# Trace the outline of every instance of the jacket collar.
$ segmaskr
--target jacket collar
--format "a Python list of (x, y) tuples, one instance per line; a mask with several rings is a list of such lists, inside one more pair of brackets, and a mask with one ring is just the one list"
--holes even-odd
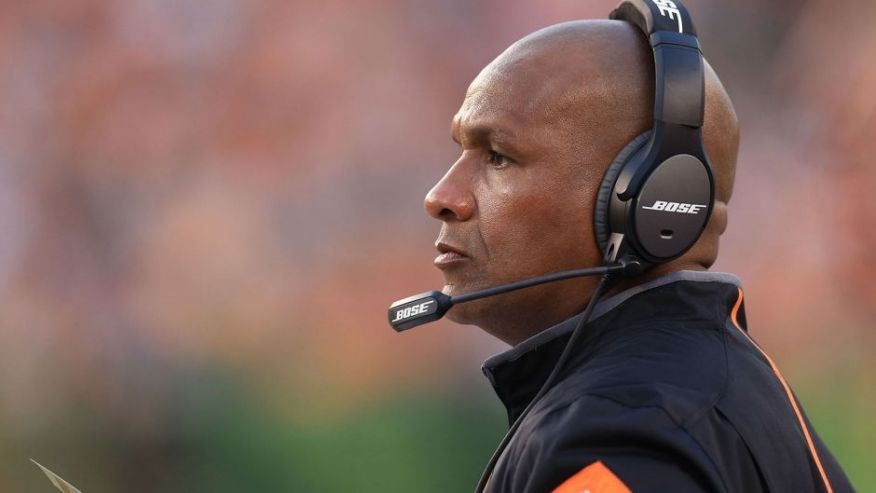
[[(506, 408), (511, 424), (515, 420), (538, 391), (552, 370), (568, 339), (583, 314), (578, 314), (525, 340), (516, 346), (489, 358), (484, 362), (482, 369)], [(592, 344), (593, 340), (603, 329), (618, 322), (625, 325), (633, 319), (653, 316), (648, 310), (640, 310), (632, 306), (627, 310), (617, 310), (623, 305), (625, 309), (644, 293), (657, 295), (658, 288), (677, 282), (716, 283), (741, 287), (741, 282), (734, 274), (702, 271), (677, 271), (628, 289), (599, 302), (595, 307), (585, 330), (576, 344), (584, 348)], [(617, 319), (620, 312), (624, 312), (623, 321)]]

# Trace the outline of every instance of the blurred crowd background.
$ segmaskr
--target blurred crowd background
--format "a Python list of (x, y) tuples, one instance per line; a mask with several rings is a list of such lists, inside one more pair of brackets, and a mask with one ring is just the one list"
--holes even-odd
[[(438, 224), (422, 212), (422, 197), (457, 156), (448, 125), (472, 77), (511, 42), (536, 29), (559, 21), (606, 16), (616, 1), (492, 0), (249, 1), (245, 0), (1, 0), (0, 13), (0, 492), (53, 491), (29, 458), (37, 459), (85, 492), (469, 492), (507, 424), (503, 411), (479, 369), (483, 359), (505, 348), (477, 329), (444, 322), (399, 336), (386, 325), (386, 307), (393, 299), (440, 286), (441, 275), (430, 265)], [(876, 2), (872, 0), (690, 1), (706, 56), (726, 84), (743, 127), (736, 189), (717, 270), (736, 272), (745, 282), (750, 330), (784, 370), (820, 433), (861, 491), (875, 491), (876, 310)]]

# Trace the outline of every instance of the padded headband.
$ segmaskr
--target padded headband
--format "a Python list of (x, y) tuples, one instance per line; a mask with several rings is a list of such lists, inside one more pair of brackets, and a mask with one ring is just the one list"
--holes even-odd
[(610, 15), (611, 19), (627, 21), (638, 27), (649, 40), (654, 52), (655, 74), (655, 97), (654, 118), (658, 121), (690, 127), (702, 127), (704, 110), (704, 68), (701, 51), (693, 21), (682, 3), (669, 0), (624, 0)]
[(682, 4), (668, 0), (625, 0), (609, 15), (609, 19), (625, 20), (636, 25), (648, 36), (658, 31), (667, 31), (696, 36), (696, 31), (691, 18), (687, 10)]

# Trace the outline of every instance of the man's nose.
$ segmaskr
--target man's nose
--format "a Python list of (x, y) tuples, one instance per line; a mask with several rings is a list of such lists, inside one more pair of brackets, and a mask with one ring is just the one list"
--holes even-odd
[(471, 181), (464, 172), (464, 164), (460, 158), (433, 187), (427, 194), (424, 201), (424, 208), (430, 216), (443, 221), (467, 221), (472, 217), (475, 207), (475, 201), (471, 188)]

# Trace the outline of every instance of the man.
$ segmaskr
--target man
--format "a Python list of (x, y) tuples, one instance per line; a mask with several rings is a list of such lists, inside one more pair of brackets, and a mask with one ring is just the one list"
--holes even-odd
[[(586, 325), (558, 379), (526, 414), (489, 476), (487, 492), (756, 491), (852, 491), (848, 480), (809, 424), (776, 367), (747, 336), (740, 282), (732, 275), (706, 272), (717, 257), (719, 237), (727, 225), (726, 205), (732, 193), (739, 134), (733, 105), (713, 70), (706, 63), (703, 137), (715, 177), (715, 205), (703, 235), (689, 251), (634, 278), (613, 280)], [(442, 222), (435, 263), (445, 276), (444, 294), (457, 295), (551, 272), (601, 265), (602, 258), (593, 225), (595, 197), (607, 167), (626, 144), (653, 125), (655, 80), (653, 54), (644, 35), (628, 22), (606, 20), (564, 23), (537, 31), (514, 44), (476, 76), (452, 122), (452, 136), (462, 150), (459, 158), (424, 199), (427, 213)], [(515, 347), (486, 361), (484, 368), (514, 423), (539, 391), (564, 348), (597, 282), (593, 278), (556, 282), (454, 306), (447, 315), (456, 322), (475, 325)]]

